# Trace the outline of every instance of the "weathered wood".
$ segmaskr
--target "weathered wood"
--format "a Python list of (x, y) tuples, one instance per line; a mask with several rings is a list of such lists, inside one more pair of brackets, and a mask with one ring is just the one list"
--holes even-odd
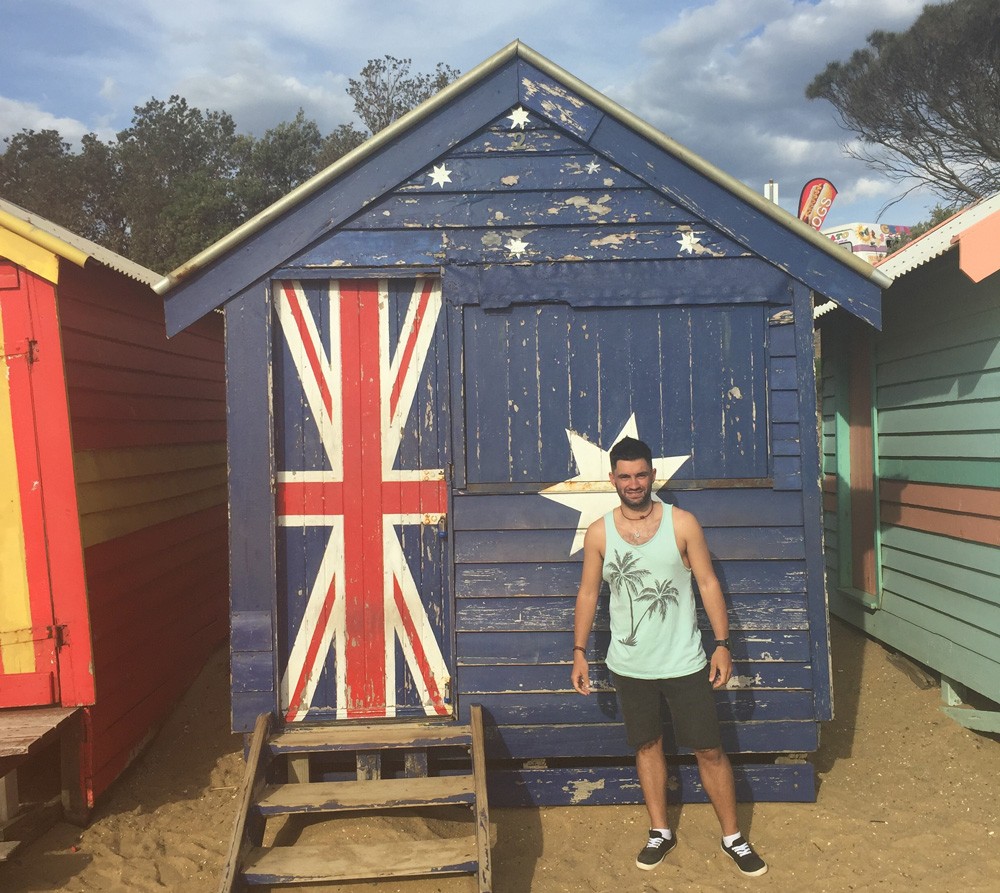
[(441, 747), (456, 746), (467, 747), (472, 742), (468, 727), (445, 724), (429, 724), (404, 723), (391, 725), (363, 725), (353, 726), (293, 729), (286, 729), (273, 735), (267, 745), (273, 754), (375, 751), (380, 749)]
[[(640, 804), (644, 802), (633, 765), (595, 768), (501, 769), (490, 773), (490, 796), (492, 804), (506, 807)], [(810, 763), (799, 764), (771, 765), (738, 764), (733, 767), (738, 800), (744, 802), (814, 802), (816, 795), (814, 769)], [(675, 802), (690, 803), (705, 803), (709, 800), (702, 787), (696, 765), (670, 766), (668, 773), (671, 799)]]
[(253, 847), (258, 847), (262, 841), (264, 823), (255, 804), (263, 787), (268, 760), (266, 744), (270, 732), (272, 716), (269, 712), (258, 716), (253, 731), (242, 784), (237, 801), (237, 814), (219, 888), (219, 893), (233, 893), (242, 889), (242, 873), (247, 856)]
[(472, 776), (436, 776), (421, 778), (384, 779), (349, 782), (318, 782), (306, 784), (271, 785), (267, 787), (258, 802), (263, 815), (269, 816), (293, 813), (320, 813), (359, 810), (393, 809), (410, 807), (466, 804), (474, 802), (475, 794)]
[(481, 704), (472, 704), (470, 711), (470, 722), (472, 737), (471, 751), (475, 798), (474, 803), (479, 893), (489, 893), (492, 889), (492, 870), (490, 840), (490, 827), (487, 790), (485, 742)]
[(61, 726), (77, 713), (79, 708), (42, 707), (8, 710), (0, 710), (0, 758), (9, 756), (28, 755), (36, 752), (56, 739)]
[(247, 883), (253, 885), (298, 884), (430, 875), (470, 874), (476, 871), (477, 854), (474, 840), (462, 838), (454, 840), (437, 838), (429, 841), (395, 841), (385, 844), (340, 844), (335, 848), (325, 845), (301, 845), (254, 850), (247, 860), (244, 876)]

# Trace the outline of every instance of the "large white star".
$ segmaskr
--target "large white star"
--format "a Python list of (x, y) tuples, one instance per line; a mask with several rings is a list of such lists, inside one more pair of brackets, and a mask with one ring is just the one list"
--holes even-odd
[(450, 183), (451, 179), (450, 175), (452, 171), (446, 168), (445, 164), (435, 165), (431, 173), (427, 175), (431, 178), (432, 185), (439, 185), (442, 189), (445, 183)]
[(529, 120), (529, 112), (520, 106), (513, 109), (511, 114), (507, 116), (511, 121), (511, 128), (517, 128), (524, 129)]
[[(592, 443), (580, 434), (567, 429), (570, 447), (579, 472), (575, 477), (540, 491), (540, 495), (566, 506), (580, 513), (570, 555), (582, 549), (585, 532), (590, 524), (620, 504), (620, 500), (608, 477), (610, 470), (610, 447), (606, 449)], [(654, 491), (665, 485), (688, 459), (688, 455), (653, 458), (653, 466), (657, 474)], [(638, 437), (634, 412), (618, 435), (611, 440), (612, 446), (625, 436)], [(598, 489), (595, 484), (604, 485)]]

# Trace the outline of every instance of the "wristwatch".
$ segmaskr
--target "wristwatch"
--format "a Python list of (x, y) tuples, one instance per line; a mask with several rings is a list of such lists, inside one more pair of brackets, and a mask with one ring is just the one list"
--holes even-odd
[(731, 645), (730, 640), (728, 637), (724, 639), (715, 639), (714, 643), (716, 647), (723, 647), (731, 651)]

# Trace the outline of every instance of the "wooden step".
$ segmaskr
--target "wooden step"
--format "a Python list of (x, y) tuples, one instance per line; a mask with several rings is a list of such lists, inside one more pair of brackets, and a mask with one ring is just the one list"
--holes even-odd
[(285, 730), (273, 735), (268, 743), (271, 754), (320, 753), (380, 750), (401, 748), (456, 747), (467, 747), (471, 745), (471, 728), (467, 725), (456, 725), (413, 723), (395, 725), (361, 725), (338, 728), (322, 727)]
[(335, 850), (328, 845), (301, 845), (254, 849), (250, 853), (243, 870), (244, 881), (251, 885), (300, 884), (428, 875), (477, 873), (477, 849), (475, 837), (463, 838), (441, 838), (423, 841), (394, 841), (389, 843), (338, 845)]
[(299, 784), (268, 785), (258, 803), (261, 813), (266, 817), (295, 813), (318, 813), (365, 809), (389, 809), (413, 807), (471, 804), (475, 801), (474, 779), (470, 774), (439, 777), (427, 777)]
[(22, 842), (18, 840), (10, 841), (4, 841), (0, 840), (0, 862), (6, 861), (18, 848)]

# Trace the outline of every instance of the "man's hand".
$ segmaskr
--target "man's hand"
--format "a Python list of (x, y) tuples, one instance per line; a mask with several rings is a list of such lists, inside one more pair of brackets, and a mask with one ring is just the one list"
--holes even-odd
[(710, 680), (714, 688), (720, 688), (726, 685), (732, 674), (732, 657), (729, 649), (723, 646), (717, 646), (713, 652), (710, 663)]
[(581, 652), (575, 651), (574, 655), (572, 673), (571, 679), (573, 687), (577, 692), (583, 695), (590, 695), (589, 664)]

